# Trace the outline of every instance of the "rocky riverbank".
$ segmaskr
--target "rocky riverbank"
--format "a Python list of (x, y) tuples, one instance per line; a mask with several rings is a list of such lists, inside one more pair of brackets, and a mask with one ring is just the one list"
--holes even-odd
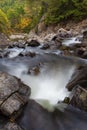
[[(47, 29), (47, 31), (40, 33), (36, 34), (33, 30), (28, 34), (14, 35), (10, 37), (10, 39), (2, 34), (0, 36), (0, 71), (0, 111), (1, 115), (0, 120), (0, 127), (1, 130), (38, 130), (64, 130), (64, 126), (66, 130), (72, 130), (72, 129), (86, 130), (87, 126), (85, 123), (87, 116), (87, 75), (86, 70), (87, 72), (87, 60), (86, 62), (87, 56), (87, 19), (77, 24), (72, 25), (72, 23), (65, 25), (58, 26), (53, 29), (51, 27)], [(72, 97), (67, 97), (63, 100), (61, 102), (68, 105), (68, 107), (72, 106), (71, 110), (66, 109), (64, 113), (56, 109), (52, 112), (48, 112), (48, 110), (44, 109), (42, 105), (37, 103), (33, 100), (29, 99), (29, 95), (33, 92), (31, 86), (31, 89), (20, 80), (21, 76), (20, 71), (18, 73), (18, 78), (14, 76), (16, 71), (17, 71), (15, 65), (20, 65), (18, 64), (22, 63), (29, 67), (27, 71), (25, 67), (21, 75), (28, 75), (34, 78), (30, 81), (35, 82), (34, 76), (38, 77), (38, 75), (43, 73), (48, 73), (48, 69), (55, 69), (55, 71), (59, 71), (59, 69), (56, 70), (58, 63), (61, 71), (65, 73), (70, 73), (69, 75), (71, 77), (67, 84), (64, 82), (66, 85), (65, 87), (70, 91), (72, 91)], [(77, 115), (82, 116), (82, 111), (84, 111), (83, 118), (85, 119), (81, 119), (82, 123), (81, 127), (78, 125), (74, 126), (75, 120), (77, 121), (77, 125), (81, 121), (77, 119)], [(10, 72), (10, 65), (13, 66), (13, 75), (7, 74), (12, 72)], [(60, 117), (60, 112), (64, 118), (64, 119)], [(56, 75), (55, 79), (57, 76), (61, 76), (61, 72), (60, 75)], [(45, 78), (41, 77), (41, 81)], [(50, 85), (50, 92), (51, 90), (51, 83)], [(49, 75), (52, 76), (50, 71)], [(77, 59), (81, 57), (83, 59)], [(79, 108), (79, 114), (77, 111)], [(74, 116), (76, 111), (76, 117)], [(73, 116), (71, 118), (67, 116)], [(7, 61), (7, 66), (5, 65)], [(67, 70), (69, 69), (73, 72)], [(52, 80), (56, 82), (53, 78)], [(55, 76), (54, 74), (53, 72), (53, 76)], [(60, 88), (62, 87), (64, 86), (60, 86)], [(66, 123), (70, 121), (70, 123)], [(85, 128), (83, 129), (83, 125)], [(76, 67), (70, 67), (75, 66)]]

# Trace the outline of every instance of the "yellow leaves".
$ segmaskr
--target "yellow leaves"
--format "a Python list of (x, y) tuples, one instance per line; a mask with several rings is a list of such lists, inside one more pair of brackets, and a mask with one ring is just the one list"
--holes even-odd
[(10, 24), (7, 17), (5, 13), (0, 9), (0, 32), (7, 33), (9, 33), (10, 25)]
[(16, 28), (24, 29), (26, 27), (30, 24), (32, 20), (30, 18), (26, 17), (22, 18), (24, 17), (22, 17), (19, 24), (15, 26), (17, 27)]
[(2, 22), (4, 24), (9, 24), (9, 22), (7, 18), (7, 17), (4, 12), (0, 9), (0, 22)]

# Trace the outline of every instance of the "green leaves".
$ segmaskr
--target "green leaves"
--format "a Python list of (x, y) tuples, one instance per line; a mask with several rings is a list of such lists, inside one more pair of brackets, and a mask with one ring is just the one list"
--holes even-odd
[(50, 0), (49, 5), (48, 11), (46, 15), (46, 20), (47, 24), (53, 23), (57, 23), (65, 20), (73, 20), (77, 21), (83, 19), (86, 15), (87, 17), (87, 0)]
[[(2, 0), (4, 1), (0, 1), (0, 9), (1, 7), (0, 15), (1, 13), (0, 20), (0, 30), (1, 30), (5, 29), (5, 25), (8, 29), (10, 25), (12, 27), (10, 28), (14, 31), (28, 32), (29, 30), (33, 28), (39, 23), (41, 18), (44, 14), (45, 18), (44, 22), (47, 24), (47, 25), (56, 23), (64, 21), (64, 22), (68, 20), (73, 20), (77, 21), (81, 20), (85, 17), (87, 16), (87, 0)], [(4, 21), (3, 19), (4, 17)]]
[(0, 32), (7, 33), (8, 33), (10, 28), (10, 24), (7, 18), (7, 17), (4, 12), (0, 9)]

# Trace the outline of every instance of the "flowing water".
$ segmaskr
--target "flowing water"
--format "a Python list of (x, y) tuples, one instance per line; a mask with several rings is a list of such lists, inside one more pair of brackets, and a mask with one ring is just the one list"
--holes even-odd
[(76, 36), (77, 37), (68, 38), (64, 39), (62, 43), (63, 45), (68, 46), (72, 46), (76, 44), (81, 44), (82, 43), (83, 35), (78, 35), (78, 37)]
[[(35, 100), (39, 103), (45, 108), (51, 111), (51, 110), (55, 110), (53, 109), (58, 106), (58, 101), (62, 101), (65, 97), (69, 96), (70, 94), (66, 88), (66, 86), (69, 81), (71, 77), (74, 72), (75, 68), (79, 65), (85, 64), (85, 61), (83, 60), (67, 57), (59, 56), (52, 54), (40, 54), (32, 58), (26, 57), (22, 57), (1, 59), (0, 63), (0, 70), (7, 72), (19, 78), (26, 84), (31, 87), (31, 94), (30, 98)], [(33, 69), (37, 66), (39, 66), (39, 70), (40, 72), (36, 75), (34, 74)], [(28, 73), (30, 69), (33, 72), (30, 74)]]
[[(47, 54), (48, 52), (39, 51), (36, 56), (32, 58), (30, 57), (14, 57), (17, 56), (20, 52), (25, 50), (19, 50), (14, 49), (15, 51), (16, 52), (10, 55), (9, 53), (9, 58), (6, 58), (0, 59), (0, 70), (6, 72), (19, 78), (26, 84), (31, 87), (31, 94), (30, 98), (35, 100), (37, 102), (43, 107), (50, 111), (56, 110), (54, 109), (57, 108), (63, 110), (61, 109), (63, 108), (59, 106), (58, 102), (63, 100), (65, 97), (70, 96), (71, 96), (71, 94), (66, 88), (66, 86), (70, 79), (76, 68), (76, 67), (81, 66), (87, 64), (87, 61), (78, 58), (70, 57), (66, 57), (58, 55), (52, 54)], [(38, 129), (36, 125), (34, 130), (86, 130), (86, 126), (87, 113), (83, 114), (80, 111), (78, 115), (78, 110), (70, 108), (69, 110), (62, 112), (57, 113), (55, 117), (55, 118), (49, 114), (46, 114), (44, 111), (45, 116), (44, 117), (42, 112), (38, 115), (33, 115), (33, 111), (32, 113), (30, 112), (32, 116), (31, 117), (32, 120), (38, 116), (38, 120), (36, 120), (36, 123), (41, 123), (45, 120), (46, 123), (48, 123), (48, 129)], [(29, 107), (26, 111), (25, 117), (23, 118), (23, 122), (20, 120), (21, 124), (23, 123), (23, 125), (25, 129), (25, 130), (29, 130), (30, 125), (28, 124), (28, 120), (30, 120), (30, 119), (27, 113), (29, 113)], [(34, 73), (33, 68), (37, 66), (39, 66), (39, 72), (36, 76)], [(49, 125), (49, 121), (52, 126), (52, 129)], [(32, 70), (31, 73), (29, 73), (29, 70)], [(36, 52), (38, 52), (38, 49), (36, 49)], [(63, 106), (63, 107), (67, 107), (65, 106), (67, 105)], [(75, 124), (76, 121), (77, 125)], [(48, 120), (46, 119), (47, 117), (48, 119)], [(85, 128), (82, 127), (85, 126)], [(57, 121), (58, 118), (58, 123)], [(39, 119), (40, 117), (40, 121)], [(41, 121), (42, 118), (42, 122)], [(26, 123), (25, 121), (26, 119)]]

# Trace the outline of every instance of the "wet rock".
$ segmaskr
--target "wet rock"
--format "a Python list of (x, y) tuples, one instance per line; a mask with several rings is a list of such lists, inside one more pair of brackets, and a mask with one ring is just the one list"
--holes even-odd
[(69, 104), (70, 102), (70, 98), (69, 97), (65, 97), (65, 100), (64, 98), (63, 103)]
[(44, 44), (40, 49), (46, 50), (46, 49), (50, 48), (50, 45), (48, 44)]
[(76, 53), (77, 56), (82, 57), (86, 49), (82, 47), (81, 48), (77, 48), (75, 53)]
[(19, 110), (21, 109), (21, 106), (22, 108), (25, 103), (26, 105), (27, 100), (26, 100), (20, 95), (18, 94), (20, 93), (14, 93), (16, 94), (12, 94), (8, 99), (4, 101), (0, 108), (0, 109), (4, 114), (8, 116), (13, 114)]
[(83, 37), (86, 38), (87, 38), (87, 29), (83, 31)]
[(20, 126), (15, 123), (14, 123), (9, 122), (5, 125), (4, 130), (23, 130)]
[(71, 104), (76, 107), (82, 110), (83, 110), (87, 111), (87, 90), (79, 86), (77, 87), (79, 88), (76, 88), (74, 95), (71, 100), (70, 103)]
[(58, 130), (58, 128), (53, 121), (51, 113), (50, 113), (46, 110), (41, 107), (41, 105), (40, 105), (33, 100), (29, 100), (28, 104), (26, 105), (22, 114), (19, 118), (18, 122), (19, 126), (23, 128), (25, 130)]
[(83, 53), (82, 58), (87, 59), (87, 50)]
[(81, 67), (83, 68), (78, 68), (80, 69), (76, 70), (71, 79), (69, 82), (66, 87), (69, 89), (67, 90), (72, 90), (75, 86), (79, 84), (79, 85), (85, 82), (86, 84), (87, 80), (87, 67)]
[(21, 56), (26, 56), (35, 57), (36, 55), (36, 53), (34, 52), (22, 52), (18, 55)]
[(62, 46), (62, 42), (60, 38), (56, 38), (55, 41), (55, 43), (58, 49), (59, 48)]
[(10, 118), (8, 118), (5, 116), (0, 112), (0, 130), (4, 130), (4, 126), (5, 126), (9, 119)]
[(70, 105), (67, 110), (67, 107), (64, 112), (62, 112), (57, 109), (55, 111), (51, 113), (49, 112), (45, 109), (44, 109), (37, 103), (33, 100), (29, 100), (28, 104), (26, 105), (22, 114), (19, 118), (19, 120), (17, 122), (19, 126), (25, 130), (86, 130), (87, 128), (87, 114), (84, 112), (79, 111), (72, 106)]
[(22, 41), (21, 42), (17, 42), (9, 43), (11, 44), (7, 47), (10, 48), (8, 49), (16, 47), (19, 48), (25, 48), (25, 44), (24, 43), (26, 42)]
[(39, 46), (41, 44), (36, 40), (31, 40), (29, 43), (28, 40), (25, 44), (28, 46), (35, 47)]
[(40, 73), (40, 69), (39, 66), (36, 66), (34, 67), (28, 71), (29, 74), (34, 75), (38, 75)]
[[(4, 115), (9, 116), (10, 116), (16, 112), (20, 110), (21, 106), (22, 107), (27, 103), (30, 92), (30, 88), (27, 87), (29, 86), (24, 85), (20, 80), (15, 77), (3, 72), (0, 72), (0, 109)], [(24, 88), (24, 93), (23, 91)], [(22, 85), (22, 89), (21, 87)]]

